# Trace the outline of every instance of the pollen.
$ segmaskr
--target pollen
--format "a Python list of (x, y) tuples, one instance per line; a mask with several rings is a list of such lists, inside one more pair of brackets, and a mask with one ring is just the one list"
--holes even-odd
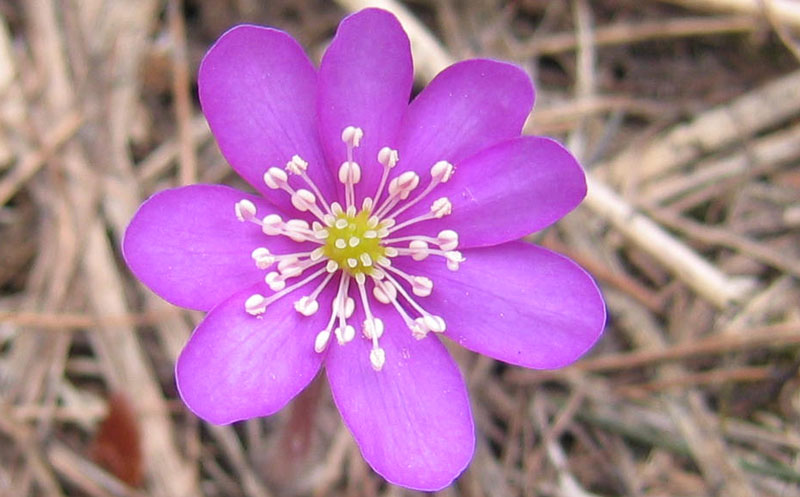
[(363, 209), (353, 216), (345, 212), (341, 212), (327, 229), (328, 234), (323, 247), (323, 253), (329, 259), (336, 262), (342, 269), (354, 276), (360, 274), (371, 275), (374, 269), (373, 261), (382, 260), (385, 256), (386, 249), (381, 243), (382, 238), (378, 234), (382, 226), (375, 217), (371, 217), (370, 210)]

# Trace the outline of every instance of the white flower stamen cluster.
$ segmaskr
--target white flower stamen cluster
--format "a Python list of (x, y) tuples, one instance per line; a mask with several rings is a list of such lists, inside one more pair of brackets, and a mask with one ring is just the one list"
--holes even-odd
[[(313, 291), (294, 302), (295, 311), (308, 317), (319, 311), (318, 296), (338, 276), (337, 288), (327, 326), (317, 334), (313, 346), (316, 353), (324, 353), (333, 336), (341, 346), (351, 341), (356, 337), (355, 327), (347, 322), (354, 313), (356, 302), (350, 295), (350, 287), (354, 286), (365, 318), (360, 329), (364, 337), (373, 343), (368, 359), (375, 370), (380, 372), (386, 361), (386, 354), (379, 341), (384, 332), (384, 322), (372, 313), (374, 304), (392, 305), (416, 339), (423, 339), (431, 332), (442, 333), (447, 328), (444, 319), (425, 310), (413, 297), (428, 297), (434, 290), (433, 280), (423, 275), (413, 275), (394, 267), (391, 260), (405, 256), (419, 262), (430, 256), (441, 256), (450, 270), (457, 270), (465, 258), (458, 250), (458, 233), (448, 229), (440, 231), (436, 237), (421, 235), (391, 236), (392, 234), (421, 222), (446, 216), (452, 212), (452, 204), (447, 197), (436, 198), (425, 213), (398, 223), (396, 218), (426, 198), (439, 184), (448, 182), (454, 173), (454, 166), (446, 161), (438, 161), (430, 168), (430, 180), (423, 190), (411, 197), (421, 182), (419, 175), (410, 170), (389, 179), (390, 173), (400, 159), (396, 150), (384, 146), (379, 152), (376, 160), (384, 170), (374, 196), (363, 198), (359, 209), (356, 203), (355, 185), (361, 181), (362, 168), (354, 159), (354, 152), (363, 138), (363, 129), (348, 125), (340, 135), (347, 149), (346, 159), (338, 169), (338, 179), (345, 187), (344, 206), (337, 202), (329, 203), (307, 173), (309, 164), (298, 155), (293, 156), (283, 169), (271, 166), (262, 177), (267, 188), (284, 190), (290, 197), (291, 203), (299, 212), (308, 212), (317, 219), (310, 223), (303, 219), (283, 219), (275, 213), (259, 218), (254, 203), (244, 198), (235, 204), (235, 214), (238, 221), (258, 224), (265, 235), (286, 237), (313, 249), (286, 254), (273, 254), (265, 247), (257, 247), (250, 255), (258, 268), (267, 271), (264, 280), (273, 293), (267, 296), (255, 293), (245, 301), (245, 311), (254, 316), (262, 315), (268, 306), (285, 295), (321, 277)], [(308, 188), (293, 189), (289, 184), (289, 174), (301, 177)], [(374, 300), (369, 297), (368, 283)]]

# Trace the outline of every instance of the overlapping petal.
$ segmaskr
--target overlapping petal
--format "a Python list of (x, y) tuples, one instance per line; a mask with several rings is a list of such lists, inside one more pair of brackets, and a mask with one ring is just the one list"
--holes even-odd
[(403, 119), (397, 141), (400, 160), (396, 173), (412, 169), (425, 177), (434, 163), (440, 160), (458, 163), (482, 149), (508, 139), (518, 137), (533, 105), (534, 91), (529, 76), (516, 65), (491, 60), (475, 59), (456, 63), (439, 73), (411, 103)]
[[(176, 378), (180, 395), (189, 408), (199, 417), (216, 424), (226, 424), (245, 419), (269, 415), (279, 410), (311, 381), (319, 370), (323, 356), (314, 351), (315, 334), (326, 325), (327, 317), (322, 312), (309, 317), (298, 314), (292, 307), (294, 301), (304, 294), (304, 288), (296, 290), (268, 307), (265, 313), (256, 317), (245, 312), (244, 301), (255, 292), (265, 293), (265, 284), (235, 294), (210, 311), (194, 332), (176, 363)], [(326, 294), (319, 303), (330, 306), (331, 297)]]
[(397, 234), (429, 234), (434, 236), (442, 229), (453, 229), (460, 235), (460, 247), (472, 247), (489, 246), (513, 240), (547, 227), (577, 206), (586, 194), (586, 185), (583, 171), (575, 159), (563, 146), (548, 138), (524, 136), (507, 141), (481, 151), (457, 164), (455, 172), (450, 181), (437, 187), (430, 196), (402, 215), (398, 221), (425, 213), (436, 198), (447, 197), (452, 203), (452, 214), (442, 218), (423, 222)]
[(378, 151), (385, 146), (393, 146), (403, 114), (408, 105), (413, 79), (413, 70), (409, 40), (396, 18), (389, 12), (377, 9), (365, 9), (344, 19), (322, 60), (319, 73), (318, 101), (320, 134), (329, 164), (335, 174), (346, 158), (346, 149), (341, 139), (342, 130), (349, 125), (363, 128), (364, 137), (355, 153), (355, 161), (361, 164), (362, 176), (358, 189), (360, 198), (373, 195), (383, 169), (377, 162)]
[(466, 388), (457, 366), (437, 337), (433, 335), (417, 342), (393, 310), (380, 306), (374, 310), (384, 321), (386, 330), (380, 340), (381, 347), (385, 350), (386, 362), (381, 371), (376, 373), (370, 366), (369, 357), (371, 342), (359, 336), (354, 341), (342, 346), (334, 342), (330, 346), (326, 369), (335, 402), (346, 424), (354, 436), (364, 457), (374, 470), (390, 482), (414, 489), (432, 491), (448, 486), (464, 469), (473, 455), (475, 441), (474, 430)]
[(445, 317), (447, 325), (446, 335), (466, 348), (512, 364), (538, 369), (558, 368), (571, 363), (588, 350), (600, 336), (605, 323), (605, 306), (595, 282), (584, 270), (566, 257), (527, 243), (512, 242), (495, 247), (464, 250), (465, 261), (456, 272), (449, 271), (441, 260), (428, 259), (421, 264), (402, 266), (410, 273), (427, 275), (435, 281), (434, 291), (423, 303), (428, 311)]
[(286, 210), (292, 209), (289, 198), (284, 192), (267, 189), (262, 176), (270, 166), (283, 168), (296, 153), (311, 164), (308, 173), (327, 197), (335, 192), (332, 178), (324, 164), (324, 158), (317, 135), (315, 98), (317, 83), (316, 71), (300, 45), (286, 33), (274, 29), (241, 24), (224, 33), (203, 59), (198, 76), (199, 95), (203, 111), (223, 154), (237, 172), (272, 202)]
[(249, 254), (257, 247), (266, 246), (279, 253), (296, 251), (297, 244), (282, 237), (267, 238), (256, 224), (237, 222), (234, 206), (240, 199), (248, 199), (256, 205), (261, 217), (275, 212), (275, 208), (257, 196), (245, 194), (233, 188), (216, 185), (193, 185), (159, 192), (143, 203), (127, 228), (123, 242), (123, 253), (128, 266), (137, 277), (162, 298), (177, 306), (206, 311), (236, 292), (263, 279), (263, 271), (256, 267)]

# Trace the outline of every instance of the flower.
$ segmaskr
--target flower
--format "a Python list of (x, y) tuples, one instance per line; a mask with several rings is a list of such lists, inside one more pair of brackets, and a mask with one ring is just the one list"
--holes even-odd
[(317, 71), (296, 41), (280, 30), (249, 25), (236, 26), (224, 34), (205, 56), (198, 75), (201, 106), (225, 158), (261, 195), (251, 195), (225, 186), (195, 185), (159, 192), (141, 206), (124, 235), (123, 252), (131, 271), (157, 294), (176, 305), (208, 312), (177, 360), (176, 375), (180, 395), (191, 411), (211, 423), (224, 424), (277, 412), (325, 367), (335, 403), (369, 464), (388, 481), (415, 489), (436, 490), (449, 484), (466, 468), (475, 447), (474, 427), (464, 380), (439, 336), (507, 363), (533, 368), (559, 368), (577, 359), (600, 337), (605, 321), (604, 303), (592, 278), (572, 261), (540, 247), (514, 240), (549, 225), (574, 208), (586, 194), (585, 177), (578, 163), (562, 146), (547, 138), (519, 136), (535, 97), (529, 77), (514, 65), (488, 60), (466, 60), (444, 70), (409, 104), (413, 76), (409, 40), (394, 16), (382, 10), (366, 9), (343, 20)]

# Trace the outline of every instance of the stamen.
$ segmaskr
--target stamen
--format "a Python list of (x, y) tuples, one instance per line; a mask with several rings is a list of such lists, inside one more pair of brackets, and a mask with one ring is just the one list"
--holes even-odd
[(359, 293), (366, 318), (364, 325), (363, 332), (366, 337), (372, 340), (373, 347), (370, 353), (370, 360), (374, 369), (380, 372), (385, 362), (385, 354), (384, 349), (380, 348), (378, 340), (382, 334), (384, 326), (382, 320), (373, 316), (367, 296), (364, 281), (365, 279), (363, 273), (356, 276)]
[(360, 182), (361, 176), (360, 166), (355, 162), (349, 160), (343, 163), (340, 167), (338, 175), (340, 182), (345, 185), (345, 202), (348, 208), (353, 207), (355, 202), (354, 185)]
[(274, 272), (268, 273), (265, 280), (270, 287), (275, 293), (268, 297), (258, 294), (251, 295), (245, 302), (245, 311), (252, 315), (262, 314), (266, 310), (267, 306), (274, 302), (285, 295), (306, 284), (325, 272), (324, 267), (300, 281), (286, 287), (284, 277)]
[(305, 316), (310, 316), (317, 312), (319, 305), (317, 301), (312, 299), (308, 296), (304, 296), (294, 303), (294, 307), (297, 312)]
[(294, 155), (290, 161), (286, 165), (286, 170), (293, 174), (299, 175), (308, 185), (312, 190), (324, 208), (326, 213), (330, 213), (330, 207), (325, 198), (322, 194), (317, 186), (307, 174), (308, 163), (298, 155)]
[(334, 275), (333, 273), (328, 273), (321, 283), (318, 285), (312, 293), (307, 296), (301, 297), (294, 305), (295, 309), (301, 314), (308, 316), (312, 315), (318, 311), (319, 307), (317, 300), (317, 298), (321, 292), (327, 285)]
[(452, 205), (448, 198), (444, 197), (441, 197), (434, 202), (431, 206), (430, 211), (435, 218), (440, 218), (446, 215), (451, 214), (452, 210)]
[(420, 240), (414, 240), (409, 243), (409, 250), (411, 253), (411, 257), (416, 261), (421, 261), (428, 257), (429, 253), (429, 247), (427, 242)]
[(348, 149), (350, 149), (358, 147), (362, 138), (364, 134), (362, 129), (357, 127), (351, 126), (347, 126), (343, 131), (341, 137), (342, 141), (348, 146)]
[(266, 308), (265, 301), (266, 300), (264, 296), (260, 294), (252, 294), (245, 302), (245, 308), (246, 312), (252, 315), (258, 315), (264, 313)]
[(451, 230), (443, 230), (438, 233), (437, 238), (437, 242), (442, 250), (451, 251), (457, 248), (459, 239), (458, 235), (455, 231)]
[(271, 254), (267, 248), (263, 247), (258, 247), (250, 254), (259, 269), (266, 269), (274, 263), (275, 257)]
[[(423, 309), (403, 288), (391, 275), (387, 273), (386, 278), (415, 310), (421, 315), (421, 318), (417, 318), (415, 322), (417, 326), (412, 328), (412, 332), (416, 338), (423, 338), (428, 331), (443, 332), (446, 328), (443, 318), (431, 314)], [(416, 334), (418, 332), (422, 333), (421, 337)]]
[(447, 161), (437, 161), (431, 169), (432, 182), (441, 183), (445, 183), (449, 181), (453, 174), (454, 170), (454, 166)]
[(350, 278), (349, 274), (343, 272), (340, 280), (340, 284), (336, 299), (338, 307), (337, 313), (338, 315), (339, 325), (334, 331), (340, 346), (352, 340), (355, 336), (355, 330), (352, 326), (347, 324), (346, 320), (352, 312), (348, 313), (348, 308), (347, 308), (349, 297), (348, 297)]
[(419, 184), (419, 177), (414, 171), (407, 171), (390, 181), (388, 190), (389, 194), (387, 198), (381, 206), (375, 213), (377, 217), (381, 218), (396, 205), (402, 200), (406, 200), (410, 194)]
[(381, 371), (385, 363), (385, 353), (384, 349), (380, 348), (373, 348), (370, 352), (370, 361), (374, 370), (377, 371)]
[[(325, 329), (318, 333), (315, 339), (314, 350), (318, 353), (322, 353), (326, 349), (331, 337), (331, 333), (329, 329)], [(331, 324), (335, 316), (335, 314), (331, 314)]]
[(423, 276), (413, 276), (395, 267), (389, 266), (386, 269), (398, 275), (408, 282), (412, 287), (412, 292), (416, 295), (422, 297), (426, 297), (431, 294), (433, 287), (433, 283), (431, 279)]
[(397, 292), (394, 286), (388, 283), (383, 282), (378, 279), (373, 275), (374, 286), (373, 289), (373, 294), (378, 301), (382, 303), (387, 304), (391, 302), (396, 299)]
[(284, 189), (288, 187), (288, 177), (286, 172), (276, 167), (270, 167), (264, 175), (263, 179), (266, 185), (271, 189)]
[(416, 204), (423, 199), (441, 183), (447, 182), (452, 176), (454, 169), (453, 165), (446, 161), (438, 161), (431, 169), (431, 180), (427, 187), (416, 197), (399, 208), (387, 216), (389, 218), (395, 218)]
[(242, 199), (235, 204), (235, 213), (238, 220), (242, 222), (251, 221), (255, 217), (256, 211), (256, 207), (251, 201), (246, 199)]
[(375, 195), (372, 200), (372, 206), (377, 205), (386, 183), (390, 170), (395, 167), (395, 166), (399, 160), (399, 156), (397, 150), (394, 150), (388, 147), (383, 147), (378, 154), (378, 162), (383, 165), (383, 173)]
[(447, 260), (447, 266), (449, 270), (454, 271), (459, 270), (459, 264), (466, 260), (460, 251), (447, 251), (444, 255)]
[(429, 212), (408, 220), (396, 225), (388, 231), (391, 233), (406, 227), (426, 220), (443, 217), (443, 216), (451, 214), (452, 210), (452, 205), (447, 197), (442, 197), (434, 201)]

